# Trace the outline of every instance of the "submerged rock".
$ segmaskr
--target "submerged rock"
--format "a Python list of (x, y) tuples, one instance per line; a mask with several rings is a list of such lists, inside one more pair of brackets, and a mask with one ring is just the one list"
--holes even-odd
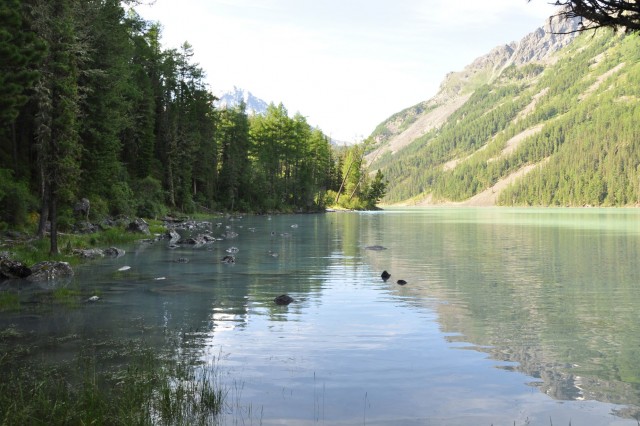
[(386, 247), (379, 245), (371, 245), (373, 246), (369, 246), (365, 247), (366, 250), (370, 250), (377, 251), (386, 250)]
[(222, 258), (222, 263), (229, 264), (235, 264), (235, 257), (230, 255), (227, 255)]

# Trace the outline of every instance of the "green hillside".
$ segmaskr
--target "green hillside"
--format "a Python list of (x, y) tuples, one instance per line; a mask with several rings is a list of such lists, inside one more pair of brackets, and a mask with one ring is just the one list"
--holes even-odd
[(389, 121), (399, 122), (399, 115), (415, 122), (418, 109), (428, 110), (425, 103), (399, 113), (377, 129), (373, 136), (379, 143), (380, 153), (371, 153), (371, 170), (380, 169), (389, 181), (385, 203), (420, 203), (469, 202), (489, 192), (479, 204), (561, 206), (624, 206), (640, 204), (640, 38), (636, 35), (623, 35), (601, 30), (596, 33), (585, 33), (545, 61), (506, 66), (497, 76), (487, 76), (481, 85), (476, 78), (468, 82), (467, 90), (473, 83), (473, 94), (440, 125), (434, 127), (395, 152), (381, 149), (389, 139)]

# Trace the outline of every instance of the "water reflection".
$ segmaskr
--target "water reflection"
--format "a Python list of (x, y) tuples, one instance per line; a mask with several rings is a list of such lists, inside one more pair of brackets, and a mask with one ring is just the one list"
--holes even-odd
[(438, 311), (443, 331), (462, 333), (453, 340), (470, 341), (475, 349), (489, 353), (493, 359), (514, 363), (513, 369), (538, 379), (531, 384), (549, 396), (561, 400), (578, 400), (589, 399), (620, 404), (640, 404), (640, 354), (640, 295), (637, 291), (640, 273), (637, 260), (640, 253), (640, 230), (637, 212), (567, 210), (551, 211), (526, 211), (478, 210), (472, 212), (452, 210), (419, 215), (419, 219), (394, 221), (393, 241), (402, 243), (393, 247), (411, 253), (419, 253), (422, 246), (425, 256), (403, 256), (393, 267), (410, 271), (430, 285), (408, 290), (417, 299), (434, 296), (454, 302), (439, 306)]
[[(554, 423), (612, 424), (611, 410), (620, 410), (620, 417), (631, 418), (640, 404), (640, 294), (636, 288), (640, 278), (640, 214), (632, 210), (430, 209), (295, 216), (216, 218), (201, 226), (179, 231), (185, 235), (204, 233), (217, 239), (206, 244), (169, 246), (168, 241), (131, 246), (124, 257), (89, 263), (79, 270), (73, 283), (58, 283), (102, 296), (100, 303), (67, 308), (55, 305), (45, 312), (0, 313), (0, 325), (21, 328), (37, 343), (56, 336), (58, 344), (43, 351), (54, 362), (67, 356), (88, 340), (104, 342), (143, 337), (162, 348), (168, 336), (181, 335), (183, 348), (207, 362), (218, 359), (225, 373), (224, 382), (233, 389), (236, 408), (253, 406), (252, 414), (233, 412), (246, 423), (279, 424), (329, 423), (426, 424), (524, 424), (528, 418), (547, 424), (550, 416)], [(49, 289), (19, 287), (23, 302)], [(296, 301), (288, 306), (277, 306), (272, 299), (279, 294), (290, 294)], [(234, 246), (235, 265), (220, 262)], [(379, 276), (384, 269), (392, 274), (386, 283)], [(398, 278), (408, 281), (406, 286), (395, 285)], [(366, 250), (378, 244), (387, 250)]]

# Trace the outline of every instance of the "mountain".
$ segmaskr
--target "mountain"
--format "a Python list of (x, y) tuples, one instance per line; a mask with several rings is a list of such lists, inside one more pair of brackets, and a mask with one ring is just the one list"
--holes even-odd
[[(216, 106), (220, 108), (232, 108), (238, 106), (243, 102), (246, 106), (246, 110), (249, 115), (258, 115), (266, 113), (269, 103), (251, 93), (235, 86), (231, 90), (222, 92), (216, 95), (218, 99), (216, 102)], [(352, 143), (330, 138), (330, 143), (336, 147), (343, 147), (351, 145)]]
[(244, 102), (248, 114), (263, 114), (267, 111), (268, 104), (267, 102), (257, 97), (250, 92), (235, 86), (231, 90), (217, 94), (218, 100), (215, 106), (222, 108), (232, 108), (237, 106)]
[(575, 32), (577, 23), (569, 21), (553, 28), (548, 23), (517, 42), (497, 47), (458, 72), (448, 74), (434, 97), (397, 113), (379, 125), (370, 137), (374, 142), (367, 156), (372, 172), (380, 168), (389, 181), (385, 203), (495, 205), (637, 205), (640, 201), (640, 131), (635, 124), (640, 118), (640, 42), (638, 36), (613, 33), (607, 30), (579, 34)]

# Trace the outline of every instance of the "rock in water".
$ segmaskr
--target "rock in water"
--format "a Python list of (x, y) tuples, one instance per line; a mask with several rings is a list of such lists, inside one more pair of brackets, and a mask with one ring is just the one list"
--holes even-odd
[(285, 294), (275, 297), (274, 300), (274, 302), (278, 305), (287, 305), (293, 302), (294, 300), (293, 298)]
[(235, 264), (235, 257), (230, 255), (227, 255), (222, 258), (222, 263), (229, 264)]
[(392, 276), (385, 270), (384, 270), (381, 275), (381, 278), (385, 281), (386, 281)]
[(36, 264), (31, 267), (32, 274), (27, 277), (27, 280), (32, 281), (45, 281), (71, 277), (75, 274), (69, 263), (58, 261), (44, 261)]

